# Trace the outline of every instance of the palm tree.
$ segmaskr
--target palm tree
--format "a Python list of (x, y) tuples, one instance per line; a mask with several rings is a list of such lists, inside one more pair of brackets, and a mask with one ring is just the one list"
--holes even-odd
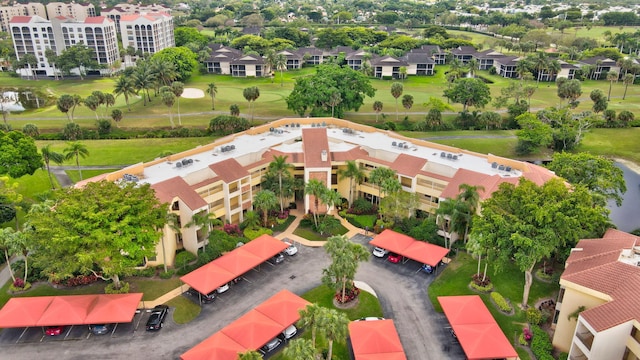
[(479, 67), (478, 59), (474, 58), (470, 60), (467, 65), (468, 65), (469, 73), (471, 77), (475, 77), (475, 74)]
[(414, 100), (413, 96), (409, 94), (405, 94), (402, 98), (402, 104), (405, 109), (405, 116), (407, 116), (407, 110), (410, 110), (413, 104)]
[(58, 110), (67, 115), (69, 122), (73, 122), (72, 118), (70, 116), (70, 110), (74, 104), (73, 95), (63, 94), (57, 99), (56, 104)]
[(628, 86), (634, 83), (635, 79), (635, 75), (630, 73), (626, 73), (623, 79), (623, 82), (625, 86), (625, 88), (622, 100), (624, 100), (626, 97)]
[(109, 107), (114, 106), (115, 104), (115, 97), (110, 93), (103, 93), (104, 97), (104, 101), (105, 109), (104, 115), (105, 117), (108, 112)]
[(50, 162), (53, 162), (57, 164), (61, 164), (64, 160), (64, 155), (60, 153), (56, 152), (51, 149), (51, 144), (47, 144), (41, 148), (41, 153), (47, 170), (51, 185), (51, 189), (55, 189), (55, 184), (54, 184), (50, 169)]
[(55, 50), (51, 49), (46, 49), (45, 52), (45, 56), (47, 60), (48, 63), (52, 65), (53, 69), (54, 77), (55, 80), (58, 80), (58, 72), (56, 66), (56, 62), (57, 62), (59, 58), (56, 53)]
[(148, 101), (150, 102), (151, 100), (149, 93), (149, 89), (154, 88), (155, 78), (155, 74), (150, 64), (146, 61), (138, 61), (135, 70), (133, 74), (133, 84), (137, 91), (138, 92), (143, 91), (142, 96), (144, 101), (142, 105), (146, 106)]
[[(382, 167), (378, 167), (370, 172), (369, 177), (371, 183), (378, 187), (379, 192), (378, 199), (378, 204), (380, 203), (380, 199), (382, 194), (382, 185), (389, 179), (393, 178), (397, 178), (396, 172), (390, 168), (380, 166)], [(372, 201), (373, 203), (373, 196)]]
[(248, 350), (248, 351), (241, 353), (238, 354), (238, 359), (241, 360), (262, 360), (263, 358), (262, 354), (255, 350)]
[(21, 254), (24, 261), (24, 275), (23, 279), (26, 286), (27, 281), (28, 271), (28, 256), (31, 249), (29, 240), (24, 232), (15, 231), (9, 239), (8, 245), (14, 254)]
[(276, 67), (275, 62), (276, 64), (276, 54), (275, 50), (271, 49), (269, 49), (264, 53), (265, 64), (268, 68), (268, 72), (271, 76), (272, 84), (274, 81), (274, 76), (273, 72)]
[(537, 74), (536, 85), (539, 86), (539, 82), (542, 76), (544, 70), (548, 69), (549, 65), (549, 60), (547, 55), (543, 52), (539, 52), (533, 57), (532, 62), (532, 66), (537, 70)]
[(293, 165), (286, 162), (288, 156), (284, 155), (282, 156), (274, 156), (273, 160), (269, 164), (268, 171), (272, 173), (278, 177), (278, 192), (280, 204), (280, 212), (283, 213), (284, 211), (284, 207), (283, 176), (290, 176), (290, 171), (293, 167)]
[(340, 169), (338, 171), (338, 175), (343, 178), (348, 178), (350, 182), (349, 193), (349, 203), (350, 207), (353, 203), (354, 185), (355, 184), (359, 185), (364, 180), (365, 174), (363, 170), (359, 166), (354, 160), (349, 160), (345, 162), (346, 168)]
[(167, 106), (169, 112), (169, 116), (170, 122), (172, 128), (175, 128), (175, 123), (174, 123), (172, 114), (171, 109), (175, 103), (176, 97), (170, 87), (166, 86), (164, 86), (160, 88), (161, 99), (164, 105)]
[[(204, 239), (208, 239), (209, 235), (213, 227), (222, 225), (222, 220), (215, 218), (213, 213), (209, 213), (206, 209), (199, 212), (194, 214), (193, 213), (191, 220), (184, 227), (196, 227), (196, 231), (199, 230), (204, 229), (205, 231), (202, 237)], [(204, 250), (206, 246), (206, 240), (203, 245)], [(200, 239), (197, 240), (200, 241)]]
[(331, 108), (331, 117), (334, 117), (334, 111), (335, 107), (339, 105), (342, 101), (341, 95), (339, 91), (335, 88), (330, 94), (326, 104), (330, 106)]
[(129, 97), (136, 94), (136, 89), (133, 78), (123, 75), (121, 75), (117, 80), (114, 88), (113, 93), (117, 96), (123, 95), (129, 111), (131, 111)]
[(332, 360), (333, 341), (340, 341), (346, 339), (348, 330), (348, 325), (350, 321), (346, 314), (333, 309), (325, 308), (326, 310), (323, 311), (324, 315), (321, 321), (321, 328), (328, 342), (328, 347), (327, 360)]
[(277, 56), (276, 54), (274, 61), (274, 65), (276, 70), (280, 71), (281, 79), (281, 88), (283, 85), (283, 71), (287, 69), (287, 59), (285, 55), (283, 54), (278, 54)]
[(480, 191), (484, 191), (484, 187), (480, 185), (474, 186), (467, 184), (461, 184), (459, 187), (460, 194), (456, 198), (464, 203), (465, 203), (468, 211), (466, 217), (468, 221), (465, 222), (465, 230), (463, 238), (465, 242), (468, 240), (468, 235), (472, 217), (476, 214), (480, 201)]
[(89, 152), (84, 144), (77, 141), (67, 143), (67, 147), (63, 151), (65, 160), (70, 160), (75, 158), (77, 167), (81, 182), (83, 179), (81, 170), (79, 164), (79, 158), (82, 157), (83, 159), (89, 156)]
[(210, 95), (212, 104), (212, 110), (215, 110), (215, 97), (217, 93), (217, 86), (214, 84), (216, 83), (209, 83), (206, 92)]
[(177, 109), (179, 125), (183, 125), (181, 124), (180, 105), (180, 98), (184, 91), (184, 83), (183, 83), (179, 81), (174, 81), (171, 85), (170, 87), (177, 100)]
[(311, 342), (313, 347), (315, 348), (316, 340), (316, 336), (320, 321), (321, 321), (322, 311), (323, 308), (316, 304), (313, 303), (308, 305), (303, 309), (299, 311), (301, 325), (306, 328), (311, 328)]
[(444, 234), (445, 246), (450, 249), (452, 245), (452, 237), (453, 233), (459, 233), (465, 230), (460, 228), (464, 223), (464, 217), (468, 209), (466, 205), (463, 201), (456, 199), (447, 199), (440, 202), (437, 210), (436, 211), (436, 222), (440, 227)]
[(396, 102), (396, 121), (398, 121), (398, 98), (402, 95), (403, 91), (403, 87), (402, 83), (394, 82), (391, 86), (391, 93), (394, 98), (395, 98)]
[(114, 109), (111, 113), (111, 117), (114, 121), (115, 122), (117, 127), (119, 127), (119, 122), (123, 119), (123, 115), (122, 111), (118, 109)]
[(319, 205), (323, 194), (328, 191), (327, 187), (322, 181), (315, 179), (311, 179), (306, 183), (304, 191), (306, 195), (310, 195), (314, 197), (314, 210), (313, 215), (314, 219), (314, 223), (317, 229), (318, 223), (318, 219)]
[(237, 104), (234, 104), (230, 105), (230, 112), (231, 116), (236, 116), (236, 117), (240, 115), (240, 109), (238, 105)]
[(260, 220), (261, 222), (260, 215), (255, 211), (247, 211), (244, 215), (242, 225), (243, 229), (254, 229), (259, 227), (260, 225)]
[(90, 95), (85, 98), (83, 102), (85, 106), (94, 112), (97, 121), (99, 120), (97, 112), (97, 110), (100, 104), (98, 98), (97, 99), (94, 95)]
[(618, 72), (614, 70), (608, 72), (606, 78), (610, 83), (607, 100), (610, 101), (610, 98), (612, 87), (613, 82), (618, 80), (619, 76)]
[(254, 197), (253, 202), (253, 206), (257, 209), (262, 212), (263, 216), (263, 227), (267, 227), (269, 211), (277, 207), (278, 203), (278, 200), (274, 192), (269, 190), (260, 190)]
[(524, 79), (524, 74), (528, 72), (531, 67), (531, 62), (526, 58), (521, 58), (517, 60), (515, 68), (521, 81), (525, 80)]
[(549, 77), (549, 81), (553, 81), (552, 80), (561, 70), (561, 65), (558, 60), (553, 60), (549, 62), (548, 67)]
[(178, 76), (175, 64), (169, 61), (163, 61), (155, 60), (152, 57), (150, 64), (151, 70), (154, 75), (155, 82), (157, 82), (156, 89), (158, 89), (162, 86), (169, 86)]
[(79, 96), (81, 95), (74, 94), (73, 96), (72, 94), (73, 104), (70, 109), (71, 113), (71, 122), (75, 121), (74, 120), (74, 115), (76, 107), (81, 106), (83, 102), (83, 99)]
[(382, 111), (383, 107), (383, 103), (380, 101), (375, 101), (373, 104), (373, 109), (376, 113), (376, 122), (378, 122), (378, 117), (380, 112)]
[(300, 338), (291, 341), (283, 350), (283, 354), (286, 358), (300, 360), (316, 360), (316, 351), (314, 346), (311, 340), (307, 339)]
[(252, 116), (251, 119), (253, 121), (254, 110), (251, 104), (252, 102), (256, 103), (254, 102), (259, 98), (260, 94), (258, 87), (254, 86), (250, 87), (243, 90), (243, 94), (244, 98), (248, 101), (251, 111)]

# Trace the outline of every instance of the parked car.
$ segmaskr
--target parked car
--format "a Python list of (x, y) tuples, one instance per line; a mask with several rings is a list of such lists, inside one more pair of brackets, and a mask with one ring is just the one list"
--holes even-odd
[(266, 354), (272, 351), (278, 347), (282, 342), (281, 338), (276, 337), (263, 346), (260, 350), (263, 354)]
[(285, 243), (288, 247), (284, 250), (284, 253), (290, 256), (297, 254), (298, 250), (296, 246), (289, 242), (285, 242)]
[(214, 301), (216, 297), (215, 295), (215, 291), (212, 292), (208, 294), (202, 294), (198, 291), (193, 288), (189, 288), (187, 292), (188, 295), (192, 296), (197, 299), (199, 298), (201, 303), (210, 303)]
[(157, 305), (151, 312), (150, 316), (146, 323), (146, 331), (155, 331), (159, 330), (163, 327), (163, 323), (168, 312), (168, 306), (164, 305)]
[(107, 324), (93, 324), (95, 325), (90, 325), (89, 328), (92, 334), (97, 335), (104, 335), (110, 332), (110, 326)]
[(434, 270), (435, 269), (431, 266), (427, 264), (423, 264), (420, 269), (422, 271), (428, 274), (432, 274)]
[(281, 335), (284, 340), (288, 340), (294, 337), (297, 333), (297, 328), (292, 324), (283, 331)]
[(385, 249), (379, 247), (375, 247), (372, 252), (373, 256), (380, 258), (382, 258), (389, 253), (389, 251)]
[(382, 317), (366, 317), (355, 320), (357, 321), (369, 321), (384, 320), (384, 318)]
[(63, 326), (50, 326), (46, 328), (45, 333), (48, 336), (58, 336), (63, 332), (65, 327)]
[(399, 263), (401, 260), (402, 256), (399, 255), (394, 253), (390, 253), (387, 259), (389, 262), (394, 263)]
[(229, 284), (227, 283), (217, 288), (216, 291), (219, 294), (223, 293), (229, 290)]
[(278, 253), (270, 259), (268, 261), (273, 264), (279, 264), (283, 262), (284, 260), (284, 256), (280, 253)]

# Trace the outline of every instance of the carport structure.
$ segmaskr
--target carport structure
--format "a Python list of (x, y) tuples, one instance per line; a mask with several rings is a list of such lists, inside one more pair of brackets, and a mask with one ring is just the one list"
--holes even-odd
[(309, 302), (287, 290), (281, 291), (211, 336), (180, 356), (182, 360), (237, 360), (238, 354), (251, 350), (256, 350), (281, 333), (288, 327), (300, 319), (299, 311), (307, 307)]
[(417, 240), (407, 235), (403, 234), (387, 229), (370, 241), (370, 244), (390, 251), (421, 263), (436, 267), (444, 257), (448, 254), (449, 250), (440, 246)]
[(142, 293), (132, 293), (130, 294), (106, 294), (84, 295), (54, 296), (15, 298), (11, 298), (0, 311), (0, 328), (48, 326), (85, 325), (112, 323), (124, 323), (132, 321), (143, 295)]
[(468, 295), (466, 296), (449, 296), (437, 297), (439, 301), (456, 337), (465, 353), (467, 358), (471, 360), (492, 359), (518, 359), (517, 353), (498, 325), (493, 317), (481, 299), (478, 295)]
[(406, 356), (395, 327), (393, 320), (389, 319), (385, 320), (357, 321), (352, 322), (348, 325), (352, 349), (355, 360), (406, 360)]
[(244, 245), (181, 277), (181, 280), (202, 294), (208, 294), (217, 288), (235, 279), (286, 249), (288, 245), (276, 238), (269, 235), (264, 234)]

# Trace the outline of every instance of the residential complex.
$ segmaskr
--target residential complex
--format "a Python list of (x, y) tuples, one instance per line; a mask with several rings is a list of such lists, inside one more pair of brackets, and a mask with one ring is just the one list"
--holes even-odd
[(122, 36), (122, 44), (125, 49), (131, 46), (139, 52), (153, 54), (166, 48), (175, 47), (175, 42), (172, 17), (166, 13), (147, 13), (145, 14), (123, 15), (120, 19), (120, 32)]
[(172, 9), (162, 5), (156, 4), (145, 5), (141, 4), (132, 4), (122, 3), (117, 5), (112, 8), (102, 9), (100, 15), (108, 17), (115, 21), (117, 29), (120, 27), (120, 21), (121, 17), (127, 15), (131, 15), (153, 13), (163, 13), (171, 15)]
[[(161, 242), (157, 247), (157, 258), (148, 260), (150, 265), (156, 265), (165, 260), (172, 265), (175, 251), (180, 248), (195, 252), (206, 244), (205, 232), (196, 227), (187, 227), (194, 214), (201, 212), (209, 213), (223, 221), (236, 224), (243, 221), (245, 212), (252, 209), (252, 199), (260, 189), (269, 164), (275, 156), (286, 156), (293, 169), (294, 176), (307, 182), (311, 179), (320, 180), (330, 188), (344, 195), (348, 194), (350, 181), (338, 175), (349, 160), (355, 161), (366, 174), (378, 167), (388, 167), (396, 171), (403, 190), (419, 194), (419, 209), (433, 213), (442, 199), (456, 197), (461, 184), (481, 185), (484, 189), (480, 194), (482, 199), (489, 197), (503, 181), (516, 184), (522, 176), (540, 184), (555, 176), (551, 171), (536, 165), (491, 155), (485, 155), (415, 139), (405, 138), (395, 133), (332, 118), (304, 118), (279, 120), (222, 138), (213, 143), (146, 163), (137, 164), (116, 172), (99, 176), (86, 181), (137, 181), (150, 184), (161, 201), (170, 204), (170, 211), (178, 216), (180, 231), (176, 233), (167, 226)], [(357, 194), (368, 199), (377, 198), (381, 192), (365, 177), (364, 182), (356, 186)], [(313, 207), (313, 200), (299, 191), (290, 201), (304, 202), (305, 213)]]
[(610, 228), (601, 239), (586, 239), (579, 241), (566, 261), (566, 268), (560, 279), (561, 288), (554, 317), (555, 331), (552, 344), (561, 351), (569, 353), (569, 359), (620, 359), (629, 360), (640, 359), (640, 308), (637, 303), (640, 292), (640, 237)]
[(55, 2), (48, 3), (45, 7), (42, 3), (30, 2), (25, 4), (17, 3), (7, 6), (0, 6), (0, 31), (10, 32), (10, 21), (15, 16), (38, 16), (45, 19), (52, 19), (60, 16), (71, 17), (81, 22), (88, 17), (96, 16), (96, 11), (94, 5), (90, 3), (77, 3), (73, 2), (69, 3)]
[(51, 19), (62, 16), (63, 17), (72, 18), (78, 21), (82, 21), (89, 17), (96, 17), (96, 11), (94, 5), (90, 3), (85, 4), (81, 4), (73, 2), (69, 3), (57, 2), (51, 2), (46, 5), (47, 13), (48, 18)]
[(38, 16), (45, 19), (47, 18), (46, 9), (44, 5), (40, 3), (33, 3), (21, 4), (17, 3), (10, 6), (0, 6), (0, 31), (6, 32), (10, 32), (10, 23), (11, 19), (15, 16)]

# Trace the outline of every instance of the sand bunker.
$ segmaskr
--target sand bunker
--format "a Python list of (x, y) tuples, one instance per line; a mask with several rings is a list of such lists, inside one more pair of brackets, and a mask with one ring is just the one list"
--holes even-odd
[(195, 88), (184, 88), (183, 94), (180, 96), (183, 98), (194, 99), (201, 98), (205, 97), (205, 94), (203, 90)]

